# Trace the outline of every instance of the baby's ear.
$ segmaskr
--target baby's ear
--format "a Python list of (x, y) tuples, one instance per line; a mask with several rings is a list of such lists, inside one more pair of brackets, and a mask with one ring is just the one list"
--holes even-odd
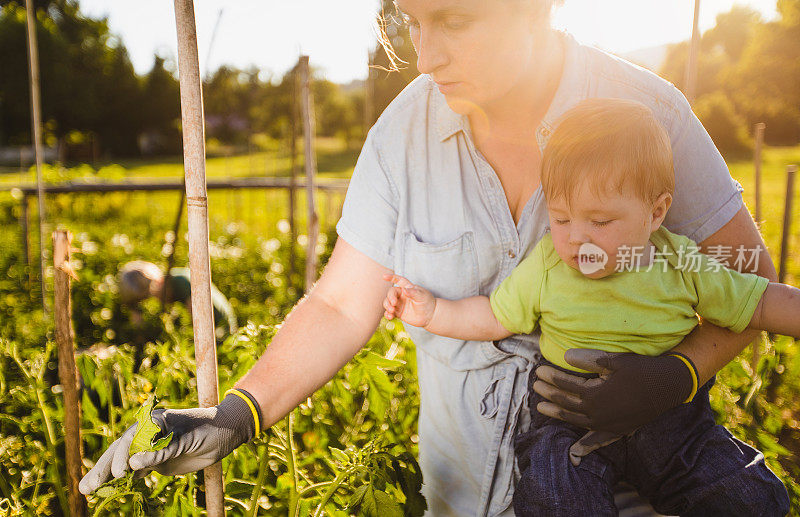
[(672, 195), (668, 191), (659, 196), (653, 205), (651, 223), (651, 232), (654, 231), (660, 227), (664, 220), (672, 202)]

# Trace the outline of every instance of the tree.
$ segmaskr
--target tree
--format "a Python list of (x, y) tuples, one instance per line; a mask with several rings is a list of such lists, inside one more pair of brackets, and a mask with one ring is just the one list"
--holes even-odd
[[(729, 12), (719, 14), (716, 18), (716, 25), (702, 34), (700, 44), (698, 60), (697, 86), (696, 90), (698, 98), (704, 95), (722, 90), (727, 91), (725, 83), (727, 70), (739, 60), (746, 44), (753, 35), (761, 20), (760, 15), (755, 11), (747, 7), (736, 5)], [(689, 50), (689, 42), (685, 41), (671, 46), (659, 73), (663, 77), (682, 89), (685, 85), (686, 79), (685, 75)]]
[(155, 56), (153, 67), (144, 79), (143, 96), (140, 108), (144, 119), (142, 128), (145, 133), (145, 153), (175, 153), (180, 152), (181, 146), (180, 121), (181, 119), (179, 82), (171, 72), (166, 69), (164, 57)]
[(766, 122), (765, 139), (768, 143), (779, 145), (792, 145), (800, 141), (800, 58), (800, 0), (779, 0), (778, 5), (779, 20), (760, 25), (744, 47), (741, 59), (730, 73), (729, 80), (733, 98), (737, 106), (747, 118), (749, 123)]
[[(741, 152), (742, 119), (745, 127), (750, 128), (757, 122), (764, 122), (768, 125), (764, 140), (773, 145), (791, 145), (800, 141), (800, 18), (800, 0), (780, 0), (778, 4), (779, 20), (765, 24), (757, 13), (746, 7), (736, 6), (729, 12), (718, 15), (716, 26), (703, 34), (698, 69), (698, 97), (705, 100), (697, 109), (700, 120), (715, 127), (712, 136), (722, 152)], [(660, 73), (679, 87), (683, 86), (689, 44), (684, 42), (671, 47)], [(713, 121), (703, 119), (712, 117)]]
[[(124, 46), (110, 34), (107, 21), (87, 18), (80, 13), (77, 2), (72, 0), (35, 1), (42, 105), (42, 119), (51, 137), (59, 138), (76, 131), (101, 135), (113, 152), (130, 152), (136, 149), (134, 144), (139, 122), (137, 116), (140, 98), (138, 81)], [(1, 144), (26, 144), (30, 142), (29, 96), (25, 7), (22, 3), (3, 1), (0, 13), (0, 60), (3, 64), (3, 72), (0, 76), (0, 126)]]

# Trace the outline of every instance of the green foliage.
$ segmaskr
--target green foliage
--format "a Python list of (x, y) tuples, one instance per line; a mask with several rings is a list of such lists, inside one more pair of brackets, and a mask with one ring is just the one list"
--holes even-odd
[[(258, 439), (224, 459), (227, 515), (287, 515), (291, 506), (298, 515), (347, 515), (347, 505), (355, 489), (370, 484), (416, 516), (424, 503), (414, 478), (419, 471), (412, 459), (416, 454), (417, 389), (415, 349), (399, 325), (384, 321), (366, 347), (330, 382), (293, 412), (292, 421), (281, 421)], [(78, 353), (76, 360), (83, 386), (81, 397), (84, 456), (87, 467), (136, 419), (137, 410), (156, 393), (168, 408), (192, 407), (197, 404), (194, 354), (188, 309), (178, 302), (163, 311), (156, 299), (143, 304), (143, 326), (132, 326), (127, 309), (119, 304), (115, 276), (120, 265), (137, 257), (163, 264), (165, 234), (172, 228), (176, 198), (174, 193), (148, 195), (56, 196), (48, 201), (49, 213), (75, 230), (72, 263), (79, 277), (73, 284), (73, 316)], [(0, 337), (5, 350), (0, 355), (0, 445), (6, 453), (0, 456), (0, 503), (45, 515), (65, 515), (63, 443), (58, 427), (64, 411), (58, 385), (50, 322), (42, 318), (37, 289), (31, 291), (21, 261), (16, 223), (19, 212), (12, 198), (0, 199), (0, 245), (5, 251), (0, 258)], [(211, 233), (212, 279), (229, 298), (239, 315), (240, 331), (218, 344), (220, 392), (226, 391), (255, 362), (275, 334), (275, 329), (303, 294), (304, 249), (292, 240), (285, 221), (285, 192), (254, 193), (262, 211), (249, 220), (233, 222), (235, 213), (225, 212), (227, 196), (212, 193)], [(89, 499), (92, 511), (104, 515), (130, 515), (141, 510), (147, 515), (202, 515), (202, 482), (196, 474), (171, 478), (152, 473), (140, 480), (122, 478)], [(321, 264), (329, 257), (334, 236), (326, 202), (322, 199)], [(179, 235), (176, 264), (186, 263), (185, 221)], [(52, 171), (65, 178), (82, 175), (82, 171)], [(332, 455), (331, 448), (342, 450), (348, 459)], [(387, 471), (376, 458), (385, 458), (392, 472)], [(295, 249), (295, 264), (290, 261), (292, 245)], [(26, 377), (14, 357), (25, 366)]]
[(724, 93), (720, 92), (705, 94), (697, 100), (693, 108), (697, 116), (713, 140), (718, 149), (728, 157), (736, 156), (741, 157), (749, 156), (752, 149), (744, 118), (736, 113), (734, 105)]
[[(706, 126), (723, 154), (737, 155), (743, 152), (741, 121), (748, 128), (759, 122), (766, 122), (765, 142), (775, 145), (794, 145), (800, 140), (800, 26), (799, 0), (783, 0), (778, 3), (779, 20), (765, 22), (753, 9), (736, 5), (729, 12), (718, 15), (715, 26), (702, 34), (698, 62), (696, 93), (698, 105), (706, 98), (703, 114), (712, 119), (714, 131)], [(680, 88), (685, 87), (685, 75), (689, 44), (685, 41), (671, 47), (659, 73)]]
[(171, 431), (167, 436), (157, 439), (156, 438), (160, 431), (159, 427), (152, 419), (152, 412), (156, 402), (155, 398), (151, 398), (146, 404), (139, 408), (136, 414), (136, 418), (137, 428), (129, 448), (129, 456), (141, 452), (158, 451), (169, 445), (173, 435)]
[[(100, 135), (102, 147), (118, 154), (129, 154), (137, 151), (137, 137), (142, 128), (141, 108), (146, 105), (139, 79), (135, 74), (126, 49), (109, 31), (107, 21), (88, 18), (81, 13), (75, 0), (59, 0), (47, 2), (37, 2), (37, 35), (39, 51), (42, 116), (48, 145), (55, 145), (55, 140), (75, 131)], [(29, 94), (24, 2), (7, 2), (0, 11), (0, 59), (4, 64), (4, 72), (0, 77), (0, 144), (26, 144), (30, 138)], [(177, 97), (171, 101), (177, 108)]]

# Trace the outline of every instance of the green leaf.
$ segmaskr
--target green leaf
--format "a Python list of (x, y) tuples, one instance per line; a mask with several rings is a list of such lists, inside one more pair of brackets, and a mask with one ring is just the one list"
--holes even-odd
[(347, 506), (348, 509), (355, 509), (359, 507), (362, 503), (369, 486), (365, 484), (358, 487), (354, 492), (351, 497)]
[(376, 511), (374, 515), (382, 517), (403, 517), (403, 512), (398, 502), (385, 492), (378, 490), (374, 490), (375, 507)]
[(360, 359), (363, 364), (374, 367), (392, 369), (398, 368), (405, 364), (404, 361), (386, 358), (371, 351), (367, 351)]
[(117, 492), (116, 488), (112, 486), (106, 485), (99, 488), (94, 492), (96, 496), (103, 499), (113, 497)]
[(386, 417), (386, 412), (388, 404), (395, 390), (395, 386), (391, 382), (386, 373), (379, 369), (373, 367), (366, 369), (369, 387), (367, 394), (370, 412), (376, 417), (378, 421), (383, 421)]
[(343, 451), (339, 449), (333, 447), (329, 447), (332, 455), (336, 460), (346, 464), (350, 462), (349, 456)]
[(173, 435), (172, 431), (168, 435), (157, 440), (154, 439), (161, 431), (160, 427), (152, 420), (152, 414), (153, 408), (157, 402), (154, 396), (137, 411), (136, 417), (137, 419), (137, 428), (131, 444), (129, 448), (129, 457), (139, 452), (150, 452), (162, 449), (169, 444)]

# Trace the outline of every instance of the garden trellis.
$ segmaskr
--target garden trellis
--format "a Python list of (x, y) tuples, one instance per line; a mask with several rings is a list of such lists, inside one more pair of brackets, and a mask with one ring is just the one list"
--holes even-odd
[[(109, 182), (100, 182), (72, 181), (59, 184), (44, 184), (41, 190), (44, 200), (49, 196), (65, 194), (110, 194), (124, 192), (159, 192), (184, 190), (183, 181), (174, 179), (154, 179), (148, 180)], [(294, 215), (297, 208), (293, 202), (296, 190), (306, 188), (305, 180), (291, 177), (239, 177), (241, 178), (207, 179), (207, 189), (224, 191), (253, 190), (285, 190), (290, 198), (288, 214), (293, 243), (297, 238), (296, 224)], [(29, 206), (31, 198), (37, 195), (38, 189), (36, 185), (21, 185), (16, 187), (2, 186), (0, 191), (14, 191), (18, 193), (20, 210), (19, 214), (20, 242), (26, 267), (30, 266), (29, 243)], [(337, 193), (341, 195), (347, 190), (349, 180), (334, 178), (318, 178), (315, 182), (315, 190), (330, 196)], [(329, 210), (338, 213), (339, 207), (329, 202)]]

